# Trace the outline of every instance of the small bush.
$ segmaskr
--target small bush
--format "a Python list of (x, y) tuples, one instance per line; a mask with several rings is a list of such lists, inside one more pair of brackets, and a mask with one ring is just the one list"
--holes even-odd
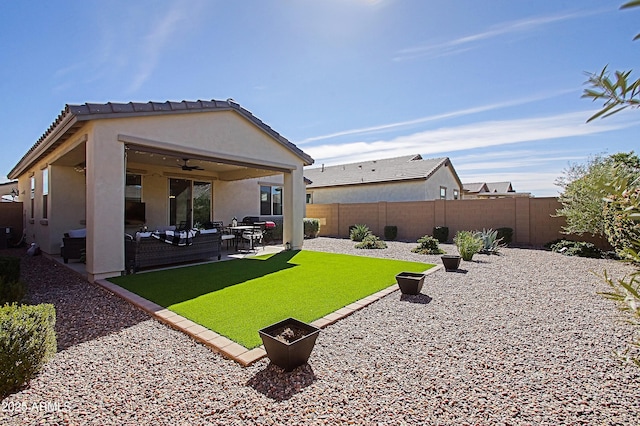
[(512, 243), (513, 235), (513, 229), (508, 227), (502, 227), (496, 229), (497, 233), (497, 238), (501, 240), (501, 244), (507, 246)]
[(370, 234), (363, 238), (362, 242), (355, 245), (355, 248), (362, 249), (386, 249), (387, 247), (386, 243), (373, 234)]
[(396, 239), (398, 230), (397, 226), (388, 225), (384, 227), (384, 236), (385, 240), (392, 241)]
[(5, 277), (0, 276), (0, 306), (4, 305), (4, 304), (17, 302), (18, 303), (22, 302), (26, 294), (27, 290), (26, 284), (20, 281), (7, 281)]
[(438, 245), (439, 243), (437, 239), (428, 235), (426, 235), (417, 240), (418, 246), (410, 251), (421, 254), (443, 254), (444, 250), (440, 249)]
[(437, 239), (440, 243), (444, 243), (448, 241), (449, 233), (449, 228), (444, 226), (437, 226), (433, 228), (433, 237)]
[(57, 348), (55, 330), (55, 307), (51, 304), (44, 304), (32, 306), (11, 304), (0, 307), (0, 397), (4, 397), (14, 390), (18, 389), (34, 377), (55, 354)]
[(304, 232), (304, 236), (308, 238), (317, 238), (320, 228), (320, 224), (319, 219), (313, 218), (304, 218), (303, 220)]
[(574, 256), (592, 258), (602, 258), (603, 255), (601, 250), (596, 247), (593, 243), (572, 241), (568, 240), (560, 240), (549, 245), (551, 250), (551, 251), (563, 254), (569, 256)]
[(501, 240), (497, 236), (498, 232), (491, 229), (487, 230), (483, 229), (483, 231), (475, 233), (478, 238), (479, 237), (482, 242), (482, 246), (479, 253), (486, 254), (498, 254), (499, 250), (501, 246)]
[(471, 261), (474, 255), (479, 252), (483, 245), (482, 241), (475, 233), (468, 231), (458, 231), (454, 238), (454, 242), (456, 245), (462, 259), (466, 261)]
[(350, 239), (357, 242), (363, 241), (366, 236), (372, 235), (371, 231), (369, 229), (366, 225), (362, 224), (356, 224), (350, 231)]
[(271, 218), (267, 220), (274, 222), (276, 226), (274, 228), (266, 230), (264, 236), (266, 244), (275, 241), (281, 241), (283, 232), (283, 220), (280, 218)]
[(629, 251), (634, 245), (634, 241), (640, 241), (640, 223), (637, 219), (635, 220), (627, 213), (640, 203), (640, 188), (629, 189), (618, 195), (611, 195), (607, 200), (604, 207), (604, 230), (608, 241), (621, 258), (633, 261), (633, 256)]
[(2, 256), (0, 259), (0, 278), (4, 278), (7, 282), (16, 282), (20, 280), (20, 258), (14, 257)]

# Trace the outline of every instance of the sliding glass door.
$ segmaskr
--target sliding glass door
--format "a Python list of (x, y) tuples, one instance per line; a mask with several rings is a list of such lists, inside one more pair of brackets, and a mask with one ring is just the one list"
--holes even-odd
[(171, 178), (169, 181), (169, 224), (174, 225), (180, 229), (189, 229), (196, 225), (201, 225), (211, 220), (211, 200), (212, 184), (209, 182), (201, 182), (184, 179), (177, 179)]

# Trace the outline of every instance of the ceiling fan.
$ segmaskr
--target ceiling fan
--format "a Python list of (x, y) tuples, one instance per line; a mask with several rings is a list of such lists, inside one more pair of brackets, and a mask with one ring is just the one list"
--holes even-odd
[(201, 167), (196, 165), (192, 166), (190, 166), (187, 164), (189, 160), (188, 158), (183, 158), (184, 164), (180, 166), (183, 171), (203, 170), (205, 170)]

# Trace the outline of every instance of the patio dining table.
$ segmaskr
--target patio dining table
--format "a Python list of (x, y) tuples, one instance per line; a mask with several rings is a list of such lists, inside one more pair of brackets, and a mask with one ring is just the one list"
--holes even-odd
[[(253, 231), (257, 229), (261, 229), (260, 224), (257, 223), (253, 225), (244, 225), (230, 226), (226, 227), (235, 235), (235, 250), (238, 251), (238, 242), (242, 237), (243, 233), (246, 231)], [(253, 250), (253, 237), (250, 240), (250, 249)]]

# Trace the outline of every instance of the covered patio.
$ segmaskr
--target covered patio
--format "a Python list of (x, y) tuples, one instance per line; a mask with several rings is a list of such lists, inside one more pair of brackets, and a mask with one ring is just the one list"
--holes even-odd
[(124, 234), (132, 234), (144, 227), (152, 231), (172, 226), (188, 228), (216, 221), (228, 224), (235, 217), (254, 216), (262, 219), (277, 218), (282, 221), (282, 242), (295, 249), (302, 247), (305, 187), (302, 168), (314, 162), (309, 156), (234, 101), (214, 101), (67, 105), (47, 131), (8, 175), (19, 180), (20, 196), (24, 204), (28, 242), (36, 242), (46, 254), (58, 255), (64, 232), (86, 227), (86, 270), (89, 281), (120, 275), (125, 269)]

